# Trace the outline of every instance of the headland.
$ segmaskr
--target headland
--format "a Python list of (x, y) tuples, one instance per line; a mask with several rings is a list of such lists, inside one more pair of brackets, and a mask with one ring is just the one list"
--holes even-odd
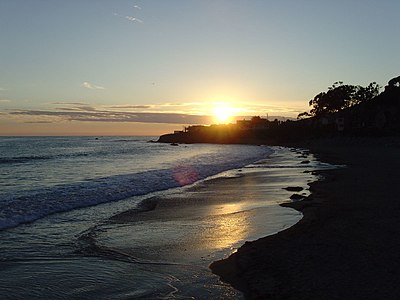
[(300, 144), (312, 140), (339, 137), (367, 137), (400, 136), (400, 76), (390, 80), (382, 93), (378, 93), (380, 88), (375, 82), (366, 87), (347, 85), (336, 83), (325, 92), (321, 92), (310, 101), (312, 108), (309, 112), (300, 113), (297, 120), (291, 120), (281, 121), (255, 116), (250, 119), (237, 120), (236, 124), (204, 125), (194, 125), (186, 127), (183, 131), (179, 130), (172, 133), (160, 136), (158, 142), (171, 143), (208, 143), (231, 144), (252, 144), (283, 145)]

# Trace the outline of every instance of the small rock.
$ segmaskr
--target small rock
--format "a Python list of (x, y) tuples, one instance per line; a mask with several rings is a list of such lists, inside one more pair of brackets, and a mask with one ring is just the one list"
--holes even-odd
[(294, 201), (296, 201), (303, 200), (305, 197), (301, 195), (297, 194), (292, 194), (294, 195), (290, 196), (290, 199)]
[(282, 188), (288, 191), (299, 192), (303, 190), (303, 188), (298, 186), (294, 187), (290, 187)]

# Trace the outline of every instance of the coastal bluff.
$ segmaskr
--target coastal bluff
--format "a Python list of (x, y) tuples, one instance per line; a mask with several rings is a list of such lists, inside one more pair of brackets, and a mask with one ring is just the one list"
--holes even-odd
[(250, 120), (241, 120), (236, 122), (236, 124), (226, 124), (205, 126), (201, 125), (196, 125), (185, 127), (184, 131), (176, 131), (173, 133), (160, 136), (158, 142), (165, 143), (185, 143), (189, 144), (194, 143), (232, 144), (258, 144), (264, 142), (265, 132), (278, 124), (277, 122), (269, 122), (268, 120), (258, 117), (254, 117)]
[(176, 131), (173, 133), (161, 135), (157, 142), (166, 143), (187, 143), (185, 144), (200, 143), (227, 144), (266, 144), (270, 145), (279, 144), (289, 141), (297, 141), (299, 134), (303, 127), (297, 126), (303, 121), (291, 121), (293, 120), (280, 121), (276, 119), (273, 121), (257, 116), (253, 116), (250, 120), (237, 120), (235, 124), (222, 124), (206, 126), (204, 125), (194, 125), (186, 127), (183, 131)]

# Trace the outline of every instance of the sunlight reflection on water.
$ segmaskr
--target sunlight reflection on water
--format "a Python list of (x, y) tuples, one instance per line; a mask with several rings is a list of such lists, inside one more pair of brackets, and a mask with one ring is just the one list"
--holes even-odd
[[(19, 263), (9, 263), (11, 267), (2, 270), (1, 294), (2, 287), (12, 286), (23, 272), (27, 277), (22, 281), (27, 285), (18, 289), (18, 295), (28, 295), (29, 290), (36, 289), (41, 294), (40, 285), (56, 287), (60, 295), (92, 295), (99, 299), (126, 297), (145, 299), (175, 298), (186, 299), (209, 299), (209, 295), (226, 299), (241, 299), (241, 294), (219, 281), (208, 269), (209, 264), (230, 254), (246, 241), (275, 233), (293, 225), (301, 219), (301, 213), (276, 205), (288, 200), (292, 193), (284, 189), (289, 186), (301, 186), (305, 195), (309, 194), (307, 183), (316, 179), (313, 173), (303, 173), (318, 167), (310, 154), (310, 164), (306, 165), (299, 163), (304, 159), (288, 149), (280, 149), (269, 158), (248, 167), (229, 171), (192, 186), (157, 194), (158, 203), (154, 210), (138, 213), (134, 204), (127, 205), (129, 200), (57, 215), (37, 221), (34, 226), (19, 227), (14, 232), (21, 230), (21, 234), (1, 245), (0, 249), (7, 249), (12, 244), (15, 251), (33, 259)], [(184, 165), (176, 168), (177, 180), (193, 180), (197, 173), (190, 166)], [(30, 229), (38, 231), (35, 236), (40, 236), (40, 249), (36, 241), (19, 238)], [(61, 247), (68, 255), (60, 261), (40, 257), (41, 252), (57, 257)], [(134, 212), (121, 219), (112, 218), (129, 209)], [(80, 252), (83, 258), (71, 254), (75, 248), (89, 250)], [(71, 237), (80, 227), (84, 228), (79, 236)], [(36, 261), (42, 264), (44, 273), (39, 273)], [(39, 276), (34, 283), (28, 276)], [(77, 245), (65, 241), (77, 240)], [(108, 294), (102, 295), (105, 286)], [(31, 250), (36, 247), (37, 253)], [(69, 234), (60, 235), (64, 231)]]

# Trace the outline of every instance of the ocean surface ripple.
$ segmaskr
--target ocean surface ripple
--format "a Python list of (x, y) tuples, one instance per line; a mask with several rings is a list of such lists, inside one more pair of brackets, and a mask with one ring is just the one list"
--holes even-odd
[(197, 181), (227, 170), (244, 166), (255, 161), (266, 157), (273, 151), (269, 148), (262, 146), (230, 145), (182, 145), (176, 148), (168, 144), (148, 143), (149, 137), (129, 137), (125, 138), (115, 137), (103, 137), (96, 139), (92, 137), (21, 137), (15, 138), (1, 137), (0, 145), (0, 229), (15, 227), (22, 223), (31, 222), (51, 214), (123, 199), (191, 184)]

